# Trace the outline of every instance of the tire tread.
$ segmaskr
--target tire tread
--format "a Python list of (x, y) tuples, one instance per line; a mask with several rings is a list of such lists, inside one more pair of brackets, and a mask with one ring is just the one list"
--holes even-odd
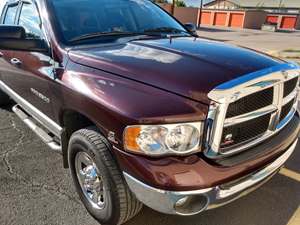
[(95, 126), (91, 126), (77, 131), (72, 135), (79, 135), (88, 139), (88, 140), (97, 150), (103, 158), (112, 176), (114, 184), (116, 185), (120, 206), (120, 215), (119, 220), (117, 224), (122, 224), (129, 220), (141, 211), (142, 207), (142, 203), (138, 201), (134, 195), (129, 189), (113, 157), (110, 151), (111, 147), (109, 143), (106, 138), (101, 135), (98, 130)]

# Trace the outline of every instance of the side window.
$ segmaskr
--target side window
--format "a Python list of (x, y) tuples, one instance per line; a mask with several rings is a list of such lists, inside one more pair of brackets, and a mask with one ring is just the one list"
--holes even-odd
[(21, 10), (19, 21), (19, 25), (24, 27), (26, 31), (26, 34), (27, 38), (31, 38), (42, 39), (42, 32), (40, 27), (41, 23), (41, 22), (38, 11), (34, 5), (29, 3), (24, 3)]
[(18, 5), (14, 5), (12, 6), (8, 6), (4, 19), (3, 24), (12, 25), (13, 25), (15, 21), (15, 17), (18, 9)]

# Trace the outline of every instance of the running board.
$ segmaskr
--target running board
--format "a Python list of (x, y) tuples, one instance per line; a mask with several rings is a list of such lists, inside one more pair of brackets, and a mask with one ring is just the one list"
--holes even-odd
[(33, 131), (36, 135), (40, 137), (43, 142), (47, 145), (54, 151), (59, 152), (61, 153), (62, 151), (61, 145), (54, 140), (54, 138), (49, 135), (45, 130), (38, 126), (38, 124), (34, 119), (34, 118), (28, 115), (19, 105), (15, 105), (12, 109), (15, 114)]

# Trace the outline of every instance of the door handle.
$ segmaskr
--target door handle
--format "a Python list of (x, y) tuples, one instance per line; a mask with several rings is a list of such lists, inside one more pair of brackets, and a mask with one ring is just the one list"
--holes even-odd
[(18, 66), (19, 66), (23, 63), (18, 59), (16, 58), (12, 58), (10, 62), (11, 62), (11, 64)]

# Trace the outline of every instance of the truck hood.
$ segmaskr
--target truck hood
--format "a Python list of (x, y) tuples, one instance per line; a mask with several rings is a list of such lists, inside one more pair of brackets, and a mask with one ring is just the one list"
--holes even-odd
[(72, 49), (68, 52), (71, 60), (77, 63), (105, 71), (120, 76), (140, 82), (207, 104), (210, 103), (207, 95), (213, 88), (229, 80), (237, 78), (240, 76), (275, 66), (284, 62), (251, 50), (219, 42), (196, 38), (184, 37), (183, 38), (165, 39), (140, 40), (103, 46), (98, 45), (84, 48)]

